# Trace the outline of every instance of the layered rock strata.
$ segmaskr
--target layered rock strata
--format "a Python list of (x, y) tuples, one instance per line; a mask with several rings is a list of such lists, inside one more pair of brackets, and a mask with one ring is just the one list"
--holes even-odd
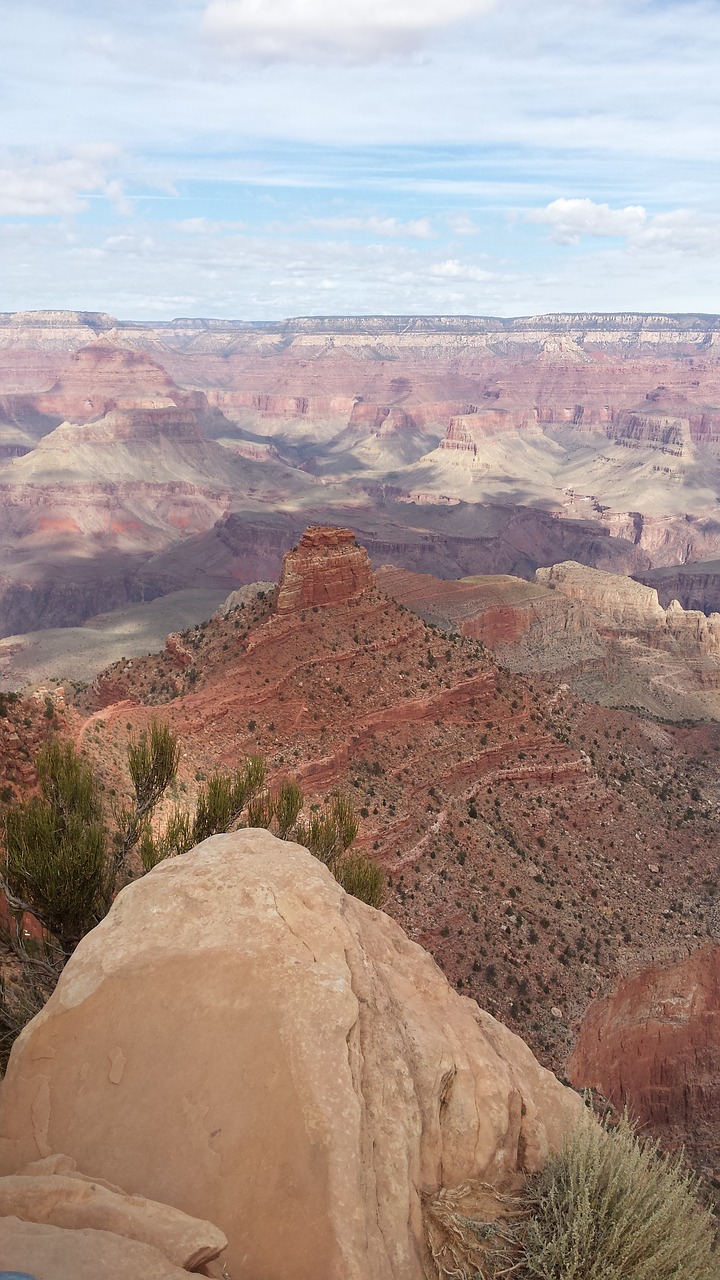
[(14, 1174), (32, 1158), (63, 1150), (105, 1178), (219, 1223), (230, 1241), (227, 1264), (231, 1274), (304, 1280), (423, 1280), (429, 1273), (422, 1218), (422, 1194), (477, 1178), (501, 1185), (520, 1171), (537, 1170), (583, 1110), (579, 1099), (538, 1064), (525, 1044), (471, 1001), (456, 995), (428, 955), (385, 915), (344, 894), (328, 870), (304, 849), (255, 829), (210, 839), (181, 859), (169, 860), (121, 893), (108, 916), (79, 946), (48, 1005), (15, 1043), (0, 1101), (0, 1171)]
[(676, 599), (671, 601), (666, 609), (660, 605), (656, 589), (619, 575), (609, 574), (572, 562), (566, 562), (536, 570), (535, 582), (559, 590), (567, 598), (584, 602), (595, 611), (598, 626), (618, 632), (632, 634), (657, 647), (677, 649), (689, 656), (720, 656), (720, 613), (713, 613), (708, 617), (701, 611), (685, 611)]
[(304, 532), (296, 549), (284, 555), (276, 608), (280, 614), (316, 606), (335, 606), (356, 598), (373, 585), (373, 575), (367, 552), (358, 545), (352, 530), (325, 526), (310, 526)]
[(192, 1272), (219, 1276), (220, 1271), (206, 1268), (225, 1251), (228, 1242), (221, 1231), (176, 1209), (139, 1196), (131, 1196), (101, 1178), (92, 1178), (78, 1171), (74, 1159), (59, 1154), (32, 1162), (14, 1176), (0, 1177), (0, 1265), (13, 1267), (55, 1280), (96, 1280), (101, 1275), (117, 1280), (175, 1280)]

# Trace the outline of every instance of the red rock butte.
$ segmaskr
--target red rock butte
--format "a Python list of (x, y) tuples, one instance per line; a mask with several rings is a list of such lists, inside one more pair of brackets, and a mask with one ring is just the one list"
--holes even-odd
[(373, 585), (373, 575), (367, 552), (357, 544), (354, 533), (350, 529), (327, 526), (310, 526), (304, 532), (296, 549), (284, 555), (276, 608), (282, 614), (310, 607), (340, 605), (361, 595)]

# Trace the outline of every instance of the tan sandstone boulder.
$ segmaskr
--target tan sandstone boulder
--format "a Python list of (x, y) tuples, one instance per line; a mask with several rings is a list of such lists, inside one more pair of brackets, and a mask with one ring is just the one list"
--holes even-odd
[(88, 1229), (77, 1231), (65, 1230), (56, 1226), (23, 1221), (15, 1217), (0, 1217), (0, 1264), (3, 1268), (26, 1272), (43, 1280), (188, 1280), (189, 1273), (173, 1264), (157, 1250), (144, 1244), (105, 1231)]
[(346, 895), (328, 871), (304, 849), (256, 829), (211, 838), (182, 858), (165, 862), (121, 893), (106, 920), (80, 944), (49, 1003), (17, 1041), (0, 1095), (0, 1173), (15, 1173), (32, 1160), (62, 1151), (114, 1184), (217, 1223), (229, 1237), (228, 1269), (235, 1280), (417, 1280), (431, 1274), (422, 1231), (421, 1193), (476, 1177), (500, 1183), (519, 1169), (536, 1169), (582, 1109), (579, 1099), (539, 1065), (521, 1040), (451, 988), (431, 958), (386, 916)]
[(11, 1216), (27, 1221), (76, 1230), (86, 1228), (112, 1233), (147, 1244), (161, 1252), (177, 1267), (193, 1270), (217, 1257), (227, 1246), (226, 1236), (211, 1224), (195, 1219), (177, 1209), (137, 1196), (130, 1196), (87, 1178), (61, 1174), (0, 1176), (0, 1218)]

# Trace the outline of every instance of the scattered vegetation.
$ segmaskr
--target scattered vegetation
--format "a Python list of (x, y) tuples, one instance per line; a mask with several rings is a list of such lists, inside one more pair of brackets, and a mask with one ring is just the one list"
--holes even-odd
[(16, 914), (31, 913), (67, 957), (81, 939), (103, 913), (102, 906), (109, 892), (114, 858), (108, 858), (107, 835), (98, 787), (89, 764), (76, 754), (72, 744), (53, 741), (40, 753), (37, 763), (40, 792), (25, 804), (9, 808), (5, 815), (6, 866), (3, 885), (10, 907)]
[[(55, 738), (40, 752), (36, 764), (40, 791), (23, 804), (9, 803), (1, 816), (5, 858), (0, 883), (9, 904), (9, 918), (2, 927), (6, 949), (13, 959), (12, 976), (0, 982), (0, 1066), (7, 1057), (13, 1039), (48, 998), (66, 961), (85, 934), (106, 915), (117, 892), (133, 877), (147, 872), (165, 858), (179, 856), (206, 838), (244, 826), (272, 829), (282, 838), (301, 842), (331, 870), (346, 891), (377, 907), (382, 901), (385, 884), (382, 868), (366, 855), (350, 851), (359, 827), (351, 801), (341, 794), (332, 795), (303, 820), (304, 795), (297, 783), (286, 781), (272, 791), (266, 784), (266, 765), (262, 756), (252, 755), (232, 774), (215, 772), (202, 783), (193, 811), (176, 805), (162, 824), (155, 817), (157, 807), (176, 777), (180, 751), (177, 737), (165, 725), (155, 722), (130, 743), (126, 752), (131, 798), (112, 804), (108, 815), (102, 803), (102, 788), (89, 762), (69, 743)], [(27, 929), (28, 918), (37, 922), (39, 930)]]
[(626, 1114), (613, 1130), (601, 1123), (579, 1125), (559, 1153), (551, 1156), (542, 1172), (527, 1181), (523, 1194), (512, 1200), (477, 1184), (439, 1193), (425, 1208), (427, 1239), (439, 1277), (460, 1280), (490, 1280), (511, 1274), (518, 1280), (719, 1280), (720, 1260), (715, 1243), (716, 1219), (701, 1203), (698, 1181), (685, 1167), (682, 1154), (665, 1157), (656, 1144), (639, 1137)]

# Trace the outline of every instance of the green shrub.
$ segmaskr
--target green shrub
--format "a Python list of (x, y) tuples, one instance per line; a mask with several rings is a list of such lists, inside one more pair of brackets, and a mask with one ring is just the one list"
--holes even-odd
[(551, 1156), (543, 1172), (528, 1185), (529, 1216), (523, 1235), (522, 1264), (516, 1276), (541, 1280), (719, 1280), (720, 1261), (714, 1247), (714, 1218), (697, 1200), (698, 1182), (684, 1167), (682, 1155), (669, 1158), (661, 1154), (656, 1143), (641, 1140), (626, 1116), (613, 1132), (598, 1124), (580, 1126), (557, 1155)]
[(362, 853), (348, 853), (332, 868), (336, 878), (345, 891), (371, 906), (378, 908), (381, 906), (385, 890), (385, 875), (378, 863)]
[(352, 802), (347, 796), (335, 795), (320, 813), (312, 813), (307, 823), (300, 821), (296, 824), (294, 838), (334, 871), (334, 864), (351, 846), (357, 835), (358, 823)]
[(292, 834), (304, 804), (304, 796), (299, 784), (285, 781), (279, 789), (275, 798), (274, 808), (279, 838), (288, 839)]
[(670, 1157), (661, 1154), (657, 1144), (640, 1138), (625, 1115), (615, 1130), (591, 1123), (580, 1125), (557, 1154), (551, 1156), (542, 1172), (529, 1179), (522, 1194), (506, 1198), (482, 1183), (468, 1183), (458, 1188), (444, 1189), (423, 1203), (428, 1245), (440, 1280), (498, 1280), (512, 1275), (513, 1280), (719, 1280), (720, 1261), (714, 1245), (716, 1223), (712, 1214), (699, 1202), (699, 1183), (684, 1165), (682, 1155)]
[(5, 887), (11, 908), (20, 912), (29, 910), (47, 931), (55, 936), (63, 952), (69, 954), (88, 930), (101, 918), (110, 873), (106, 851), (107, 836), (97, 784), (90, 765), (76, 754), (73, 744), (54, 741), (44, 748), (36, 761), (41, 793), (25, 804), (9, 808), (5, 815)]
[[(0, 867), (0, 886), (6, 893), (11, 912), (3, 940), (18, 962), (18, 978), (0, 985), (0, 1067), (14, 1036), (50, 994), (66, 960), (83, 936), (107, 913), (115, 895), (131, 875), (130, 856), (136, 849), (145, 872), (166, 858), (180, 855), (209, 837), (241, 826), (275, 828), (282, 839), (296, 839), (327, 865), (346, 891), (377, 907), (385, 892), (382, 868), (365, 855), (348, 853), (359, 828), (351, 800), (338, 793), (304, 823), (300, 817), (305, 799), (298, 784), (286, 781), (273, 793), (265, 787), (266, 766), (262, 756), (250, 756), (234, 774), (213, 773), (200, 789), (194, 810), (176, 806), (162, 825), (152, 821), (158, 803), (176, 777), (180, 751), (178, 739), (165, 724), (154, 723), (127, 747), (132, 799), (112, 804), (109, 829), (101, 802), (102, 783), (71, 743), (51, 742), (37, 758), (40, 793), (25, 803), (12, 804), (12, 789), (2, 797), (7, 803), (0, 832), (4, 839), (4, 867)], [(26, 940), (21, 923), (26, 911), (35, 917), (45, 931), (42, 940)]]

